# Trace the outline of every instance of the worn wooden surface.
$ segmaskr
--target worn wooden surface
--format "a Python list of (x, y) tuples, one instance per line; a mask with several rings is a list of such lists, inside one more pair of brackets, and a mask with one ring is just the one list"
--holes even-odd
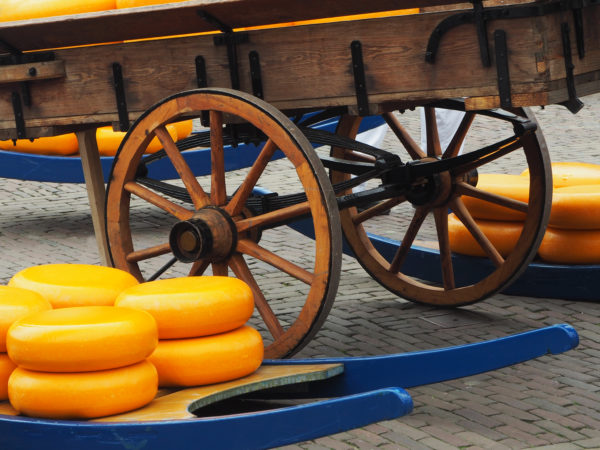
[(184, 2), (38, 19), (0, 23), (0, 40), (22, 51), (119, 41), (152, 37), (187, 34), (211, 31), (219, 31), (217, 27), (200, 17), (198, 11), (206, 12), (231, 28), (248, 27), (358, 14), (459, 3), (455, 0), (373, 0), (367, 2), (363, 0), (284, 0), (191, 0)]
[[(217, 384), (181, 389), (161, 389), (151, 403), (137, 410), (95, 420), (99, 422), (143, 421), (190, 419), (195, 417), (191, 411), (216, 402), (248, 393), (280, 386), (303, 383), (311, 381), (327, 379), (341, 374), (344, 368), (342, 364), (305, 364), (303, 365), (294, 365), (262, 366), (254, 373), (239, 379)], [(18, 415), (17, 411), (13, 408), (8, 401), (0, 401), (0, 415)]]
[[(370, 104), (377, 105), (392, 102), (410, 102), (453, 97), (484, 98), (486, 106), (498, 101), (496, 66), (482, 67), (474, 25), (465, 24), (452, 29), (442, 38), (435, 64), (425, 63), (424, 56), (429, 34), (439, 22), (452, 13), (444, 12), (385, 18), (249, 31), (249, 41), (238, 45), (241, 91), (252, 92), (248, 53), (255, 50), (259, 54), (265, 100), (280, 109), (311, 108), (342, 105), (356, 105), (350, 45), (355, 39), (361, 42)], [(56, 51), (57, 58), (65, 63), (66, 77), (29, 83), (33, 104), (24, 111), (28, 135), (54, 134), (53, 126), (110, 123), (118, 119), (112, 79), (112, 63), (117, 62), (122, 65), (129, 116), (133, 120), (154, 103), (174, 93), (197, 87), (195, 59), (199, 55), (205, 59), (208, 85), (214, 87), (230, 87), (226, 47), (214, 45), (211, 35), (67, 49)], [(560, 25), (563, 20), (571, 21), (573, 16), (564, 13), (532, 18), (492, 21), (487, 25), (493, 54), (493, 31), (500, 28), (507, 32), (512, 99), (515, 105), (539, 105), (564, 101), (567, 97)], [(588, 6), (584, 15), (586, 54), (582, 60), (576, 56), (575, 38), (571, 38), (576, 77), (582, 85), (581, 95), (600, 89), (600, 33), (597, 24), (600, 20), (600, 6)], [(10, 93), (18, 88), (18, 84), (5, 84), (0, 87), (0, 138), (13, 137), (15, 125)]]

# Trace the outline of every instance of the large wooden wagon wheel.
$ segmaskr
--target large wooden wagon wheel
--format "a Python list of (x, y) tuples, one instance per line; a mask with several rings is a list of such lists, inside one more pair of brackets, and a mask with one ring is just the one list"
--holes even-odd
[[(548, 152), (540, 129), (533, 133), (523, 135), (490, 156), (414, 184), (406, 195), (388, 199), (363, 210), (353, 207), (340, 211), (343, 232), (359, 262), (375, 280), (399, 296), (419, 303), (448, 306), (465, 305), (485, 298), (505, 287), (520, 275), (535, 255), (547, 224), (551, 200), (551, 174)], [(399, 141), (397, 152), (403, 161), (433, 161), (457, 156), (463, 142), (466, 152), (496, 143), (515, 135), (512, 122), (503, 119), (502, 111), (488, 113), (467, 112), (446, 148), (441, 148), (436, 117), (436, 107), (424, 107), (426, 145), (422, 147), (412, 125), (412, 134), (402, 122), (403, 114), (385, 113), (384, 118)], [(503, 257), (481, 231), (463, 202), (464, 196), (476, 197), (526, 214), (522, 233), (514, 250)], [(488, 257), (479, 266), (488, 268), (475, 280), (465, 271), (456, 255), (451, 252), (449, 243), (448, 222), (450, 210), (456, 215), (483, 249)], [(504, 171), (509, 166), (516, 175), (526, 168), (530, 170), (528, 203), (516, 201), (506, 197), (494, 195), (476, 187), (472, 169), (476, 169), (480, 173)], [(437, 265), (438, 282), (420, 280), (408, 261), (414, 244), (439, 250)], [(374, 244), (374, 235), (381, 235), (399, 243), (394, 255), (383, 256)], [(355, 137), (360, 118), (346, 115), (340, 122), (338, 133)], [(361, 161), (375, 161), (371, 156), (340, 148), (332, 148), (332, 156)], [(331, 172), (333, 185), (349, 178), (348, 174)], [(519, 108), (514, 113), (535, 122), (532, 112)]]
[[(180, 93), (162, 101), (147, 111), (134, 125), (127, 135), (115, 159), (107, 195), (106, 219), (109, 244), (114, 265), (133, 274), (141, 281), (163, 276), (229, 275), (233, 274), (250, 285), (254, 294), (256, 310), (253, 324), (261, 329), (265, 343), (265, 356), (269, 358), (286, 357), (297, 351), (311, 339), (327, 316), (336, 294), (341, 262), (341, 234), (336, 201), (327, 175), (309, 142), (289, 119), (277, 110), (259, 99), (237, 91), (222, 89), (201, 89)], [(203, 178), (195, 176), (166, 130), (165, 124), (189, 118), (209, 118), (211, 173)], [(146, 146), (156, 135), (181, 179), (171, 183), (151, 182), (140, 177), (138, 165)], [(223, 144), (233, 141), (232, 136), (266, 142), (253, 164), (240, 173), (229, 172)], [(286, 204), (268, 207), (269, 196), (262, 198), (262, 208), (247, 207), (256, 188), (283, 189), (298, 185), (302, 196), (300, 200)], [(313, 216), (315, 240), (296, 244), (301, 236), (282, 225), (294, 219)], [(145, 233), (146, 223), (164, 219), (169, 225), (156, 232)], [(191, 204), (172, 197), (172, 192), (182, 194)], [(162, 216), (155, 218), (149, 210), (149, 204)], [(276, 151), (282, 151), (286, 158), (272, 158)], [(277, 179), (269, 187), (268, 172)], [(269, 242), (269, 233), (276, 233)]]

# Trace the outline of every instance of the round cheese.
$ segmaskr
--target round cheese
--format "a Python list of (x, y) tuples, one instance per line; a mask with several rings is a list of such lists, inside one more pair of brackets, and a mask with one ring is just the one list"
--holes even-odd
[(174, 339), (203, 336), (226, 332), (240, 327), (251, 317), (254, 308), (253, 295), (248, 285), (237, 278), (217, 276), (198, 276), (167, 279), (138, 284), (123, 291), (115, 301), (115, 305), (145, 310), (156, 319), (160, 339)]
[(211, 384), (233, 380), (250, 374), (256, 370), (262, 362), (264, 351), (262, 339), (259, 333), (247, 325), (236, 330), (217, 335), (186, 339), (160, 340), (157, 348), (149, 359), (157, 368), (160, 386), (190, 386)]
[(53, 308), (46, 299), (36, 292), (24, 289), (7, 286), (0, 286), (0, 352), (6, 352), (6, 337), (9, 327), (17, 320), (30, 314), (51, 309)]
[(0, 149), (10, 151), (47, 155), (53, 155), (58, 156), (71, 155), (77, 153), (79, 148), (77, 139), (74, 133), (67, 134), (48, 137), (37, 138), (32, 141), (28, 139), (24, 139), (0, 141)]
[(600, 229), (600, 184), (593, 185), (576, 185), (559, 188), (555, 188), (553, 194), (551, 211), (549, 225), (555, 228), (569, 229), (588, 230)]
[[(529, 178), (524, 176), (503, 174), (479, 174), (476, 188), (484, 191), (524, 202), (528, 202), (529, 194)], [(487, 201), (465, 195), (460, 197), (473, 217), (478, 219), (510, 221), (523, 221), (525, 218), (525, 214), (519, 211), (501, 206)]]
[(22, 414), (35, 417), (58, 419), (88, 419), (102, 417), (125, 412), (139, 408), (153, 400), (157, 392), (157, 372), (153, 365), (146, 360), (136, 364), (116, 369), (92, 372), (72, 373), (46, 373), (27, 370), (20, 367), (16, 368), (10, 377), (8, 384), (8, 394), (11, 405)]
[(539, 249), (538, 254), (543, 261), (551, 263), (564, 264), (600, 264), (600, 230), (571, 230), (548, 227)]
[(116, 5), (116, 0), (85, 0), (87, 1), (75, 0), (3, 0), (0, 4), (0, 17), (3, 22), (57, 16), (94, 12), (115, 9)]
[[(493, 221), (485, 220), (476, 220), (477, 225), (494, 246), (501, 255), (505, 258), (513, 250), (519, 238), (522, 231), (523, 224), (519, 222)], [(464, 225), (454, 214), (450, 214), (448, 218), (448, 224), (450, 247), (453, 252), (473, 256), (488, 257), (484, 251)]]
[[(591, 163), (571, 162), (555, 162), (551, 164), (554, 189), (567, 186), (580, 185), (600, 184), (600, 165)], [(529, 175), (528, 169), (521, 174), (524, 175)]]
[(15, 274), (8, 283), (9, 286), (27, 289), (37, 292), (47, 299), (55, 308), (78, 306), (105, 305), (113, 305), (116, 298), (123, 290), (139, 283), (130, 273), (119, 269), (101, 266), (82, 264), (48, 264), (29, 267)]
[(0, 353), (0, 400), (4, 400), (8, 399), (8, 381), (11, 374), (16, 367), (17, 367), (8, 356), (6, 353)]
[(29, 315), (17, 321), (9, 328), (7, 336), (7, 348), (10, 358), (21, 367), (31, 370), (53, 372), (77, 372), (103, 370), (120, 367), (136, 363), (144, 359), (152, 353), (158, 342), (156, 325), (152, 316), (144, 311), (106, 306), (90, 306), (58, 309), (45, 311)]

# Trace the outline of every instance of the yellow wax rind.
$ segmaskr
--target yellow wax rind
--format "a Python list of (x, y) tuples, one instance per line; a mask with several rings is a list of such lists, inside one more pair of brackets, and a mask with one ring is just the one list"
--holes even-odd
[(116, 298), (123, 290), (139, 283), (134, 276), (120, 269), (100, 266), (81, 264), (46, 264), (27, 268), (14, 275), (9, 282), (9, 286), (27, 289), (37, 292), (47, 299), (54, 308), (59, 308), (77, 306), (106, 305), (113, 305)]
[(157, 348), (149, 359), (157, 368), (160, 386), (190, 386), (205, 385), (233, 380), (247, 375), (255, 371), (262, 362), (264, 351), (262, 339), (258, 331), (247, 325), (236, 330), (218, 335), (186, 339), (161, 340)]
[(138, 284), (123, 291), (115, 301), (114, 305), (144, 310), (151, 314), (156, 320), (160, 339), (176, 339), (209, 335), (221, 333), (238, 328), (247, 322), (253, 312), (254, 304), (252, 291), (247, 284), (237, 278), (214, 276), (202, 276), (167, 279)]
[(76, 372), (106, 370), (136, 363), (144, 359), (152, 353), (156, 347), (158, 339), (156, 325), (152, 316), (144, 311), (106, 306), (90, 306), (58, 309), (45, 311), (29, 315), (17, 321), (9, 328), (7, 336), (7, 347), (10, 358), (21, 367), (32, 370), (50, 372)]
[(35, 417), (59, 419), (91, 419), (121, 413), (139, 408), (152, 401), (156, 394), (158, 379), (156, 370), (152, 364), (147, 361), (143, 361), (136, 364), (115, 369), (93, 372), (69, 373), (48, 373), (31, 371), (19, 367), (12, 372), (8, 384), (8, 394), (11, 405), (22, 414)]
[(0, 353), (0, 400), (4, 400), (8, 399), (8, 381), (11, 374), (14, 370), (16, 366), (8, 356), (6, 353)]
[(6, 337), (9, 327), (17, 320), (30, 314), (51, 309), (51, 305), (46, 299), (36, 292), (25, 289), (7, 286), (0, 286), (0, 352), (6, 352)]

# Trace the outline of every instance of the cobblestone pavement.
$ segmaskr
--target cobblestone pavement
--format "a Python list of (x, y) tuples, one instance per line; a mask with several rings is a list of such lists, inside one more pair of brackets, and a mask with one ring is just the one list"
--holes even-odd
[[(576, 328), (580, 336), (580, 347), (565, 354), (544, 357), (515, 366), (480, 375), (409, 389), (414, 401), (414, 413), (402, 418), (378, 423), (362, 428), (286, 447), (290, 449), (402, 448), (419, 449), (484, 448), (546, 448), (559, 449), (600, 448), (600, 302), (581, 302), (558, 299), (531, 298), (499, 294), (473, 305), (454, 310), (445, 310), (414, 304), (395, 297), (368, 276), (354, 259), (344, 256), (340, 286), (333, 309), (318, 335), (298, 356), (375, 355), (429, 349), (474, 342), (559, 323), (568, 323)], [(0, 183), (0, 280), (5, 283), (17, 270), (36, 264), (55, 262), (99, 263), (85, 190), (82, 185), (53, 184), (4, 179)], [(587, 106), (576, 117), (559, 107), (536, 108), (536, 113), (544, 131), (553, 160), (596, 162), (600, 153), (600, 95), (584, 98)], [(149, 241), (160, 225), (160, 217), (140, 211), (140, 227)], [(282, 251), (294, 251), (302, 246), (301, 241), (275, 236)], [(284, 298), (295, 296), (293, 291), (274, 277), (272, 290)]]

